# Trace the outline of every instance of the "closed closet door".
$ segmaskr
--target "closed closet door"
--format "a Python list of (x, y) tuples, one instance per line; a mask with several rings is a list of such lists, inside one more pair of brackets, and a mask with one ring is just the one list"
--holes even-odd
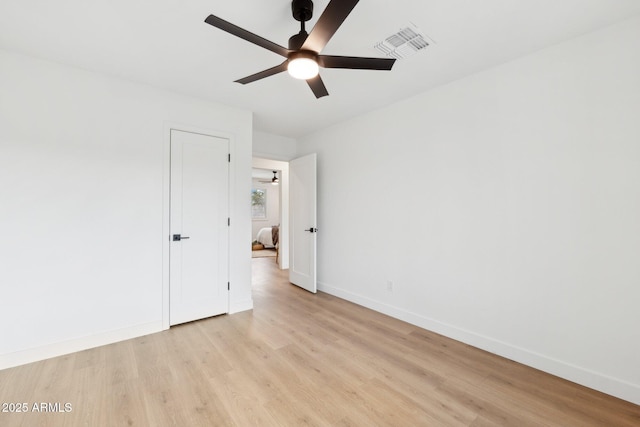
[(171, 130), (170, 227), (170, 324), (174, 325), (228, 312), (229, 236), (229, 141), (223, 138), (175, 130)]

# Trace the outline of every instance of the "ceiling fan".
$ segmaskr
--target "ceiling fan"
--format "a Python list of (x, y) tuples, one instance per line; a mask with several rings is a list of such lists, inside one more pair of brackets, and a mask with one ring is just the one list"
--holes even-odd
[(367, 70), (390, 70), (395, 62), (395, 58), (375, 58), (323, 55), (319, 54), (360, 0), (331, 0), (309, 34), (305, 29), (305, 22), (311, 19), (313, 12), (313, 0), (293, 0), (291, 5), (293, 17), (301, 23), (301, 31), (289, 38), (288, 49), (261, 37), (213, 15), (208, 16), (205, 22), (224, 31), (285, 57), (285, 61), (276, 66), (235, 81), (246, 84), (277, 74), (286, 70), (295, 78), (306, 80), (317, 99), (329, 94), (319, 74), (319, 67), (328, 68), (358, 69)]
[(269, 183), (273, 185), (277, 185), (279, 184), (279, 180), (277, 176), (277, 171), (272, 171), (274, 175), (272, 179), (270, 180), (259, 180), (260, 183)]

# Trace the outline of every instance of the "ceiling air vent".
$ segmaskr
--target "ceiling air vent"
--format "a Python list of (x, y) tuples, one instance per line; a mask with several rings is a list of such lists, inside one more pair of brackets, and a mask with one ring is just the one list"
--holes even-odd
[(409, 26), (402, 29), (398, 32), (388, 37), (384, 40), (376, 44), (374, 47), (385, 55), (393, 58), (402, 59), (409, 57), (427, 48), (433, 42), (420, 32), (415, 25), (411, 24)]

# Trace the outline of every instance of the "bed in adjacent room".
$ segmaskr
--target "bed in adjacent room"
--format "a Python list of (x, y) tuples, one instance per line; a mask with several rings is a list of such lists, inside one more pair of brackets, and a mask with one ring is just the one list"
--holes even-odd
[(270, 227), (266, 227), (262, 228), (257, 232), (256, 240), (260, 243), (266, 248), (276, 248), (278, 244), (279, 238), (279, 226), (274, 226)]

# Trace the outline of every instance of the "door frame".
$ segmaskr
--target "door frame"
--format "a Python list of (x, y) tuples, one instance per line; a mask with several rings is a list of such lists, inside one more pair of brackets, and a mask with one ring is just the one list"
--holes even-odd
[[(163, 146), (162, 209), (162, 233), (161, 237), (162, 243), (162, 327), (164, 331), (170, 328), (170, 264), (170, 198), (171, 130), (195, 133), (229, 140), (229, 152), (231, 157), (229, 164), (229, 200), (229, 216), (231, 220), (231, 226), (233, 226), (235, 214), (235, 192), (230, 190), (236, 187), (235, 182), (236, 171), (234, 138), (232, 134), (215, 130), (173, 122), (165, 122), (163, 128), (164, 139)], [(231, 237), (228, 244), (228, 262), (229, 274), (231, 277), (231, 267), (233, 263), (233, 254), (230, 245)], [(227, 294), (228, 302), (227, 307), (231, 307), (230, 293)]]
[(281, 171), (280, 182), (280, 208), (279, 265), (280, 269), (289, 269), (289, 162), (256, 157), (252, 157), (252, 168), (275, 170)]

